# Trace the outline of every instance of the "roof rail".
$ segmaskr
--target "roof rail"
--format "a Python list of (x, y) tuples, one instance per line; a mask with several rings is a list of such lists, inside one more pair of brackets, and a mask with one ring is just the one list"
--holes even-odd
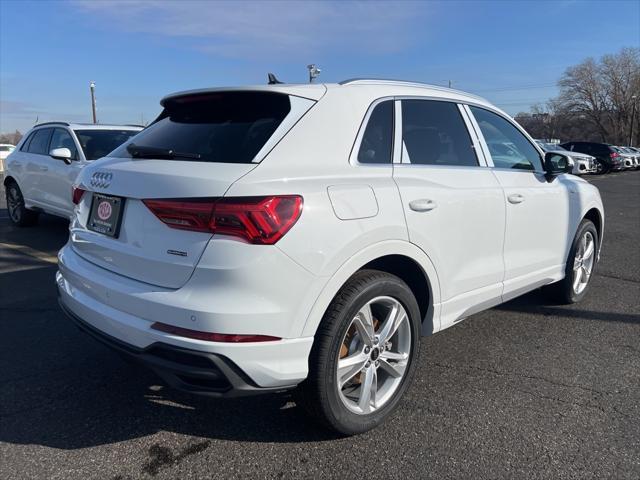
[(463, 91), (441, 86), (430, 84), (423, 82), (409, 81), (393, 79), (371, 78), (352, 78), (339, 82), (339, 85), (360, 84), (386, 84), (406, 86), (412, 87), (427, 88), (440, 91), (453, 92), (485, 101), (485, 99), (477, 95)]
[(67, 122), (59, 121), (51, 121), (49, 122), (45, 122), (34, 125), (34, 127), (37, 127), (47, 125), (62, 125), (67, 126), (71, 125)]

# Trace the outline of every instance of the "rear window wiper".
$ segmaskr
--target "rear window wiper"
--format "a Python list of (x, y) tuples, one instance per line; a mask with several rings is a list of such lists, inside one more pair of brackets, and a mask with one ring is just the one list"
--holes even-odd
[(182, 152), (177, 152), (171, 149), (149, 146), (142, 146), (131, 143), (126, 148), (133, 158), (152, 158), (173, 159), (178, 158), (195, 159), (197, 160), (201, 159), (201, 155), (196, 153)]

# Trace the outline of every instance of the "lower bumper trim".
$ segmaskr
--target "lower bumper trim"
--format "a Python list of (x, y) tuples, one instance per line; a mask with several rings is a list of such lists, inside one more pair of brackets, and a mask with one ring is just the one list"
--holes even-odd
[(160, 342), (154, 343), (144, 348), (139, 348), (106, 334), (87, 323), (67, 308), (59, 297), (58, 301), (62, 310), (80, 329), (105, 345), (150, 368), (162, 378), (171, 387), (196, 394), (217, 397), (233, 397), (283, 391), (295, 388), (295, 385), (273, 388), (266, 388), (258, 386), (234, 363), (228, 358), (223, 355), (192, 350)]

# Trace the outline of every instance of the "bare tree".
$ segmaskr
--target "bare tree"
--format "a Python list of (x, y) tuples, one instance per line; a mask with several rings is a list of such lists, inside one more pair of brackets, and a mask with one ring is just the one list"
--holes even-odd
[(578, 65), (568, 68), (559, 81), (560, 95), (555, 101), (558, 119), (572, 115), (585, 120), (595, 128), (600, 141), (625, 144), (630, 127), (633, 95), (640, 95), (640, 48), (623, 48), (619, 53), (602, 56), (599, 62), (590, 57)]
[(0, 143), (8, 143), (13, 145), (17, 145), (18, 143), (22, 138), (22, 133), (17, 130), (13, 133), (5, 134), (0, 134)]

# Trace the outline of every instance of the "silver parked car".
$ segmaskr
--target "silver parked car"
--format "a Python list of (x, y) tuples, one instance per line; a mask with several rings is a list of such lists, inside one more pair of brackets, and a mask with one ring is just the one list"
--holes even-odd
[(622, 159), (624, 163), (624, 169), (632, 169), (637, 167), (638, 161), (634, 153), (630, 153), (626, 151), (625, 147), (616, 146), (611, 147), (617, 152), (618, 152)]
[[(578, 152), (570, 152), (570, 157), (574, 160), (574, 164), (572, 172), (573, 174), (578, 175), (597, 172), (597, 163), (596, 158), (590, 155)], [(558, 152), (566, 155), (569, 151), (558, 144), (544, 142), (536, 140), (536, 143), (546, 152)]]

